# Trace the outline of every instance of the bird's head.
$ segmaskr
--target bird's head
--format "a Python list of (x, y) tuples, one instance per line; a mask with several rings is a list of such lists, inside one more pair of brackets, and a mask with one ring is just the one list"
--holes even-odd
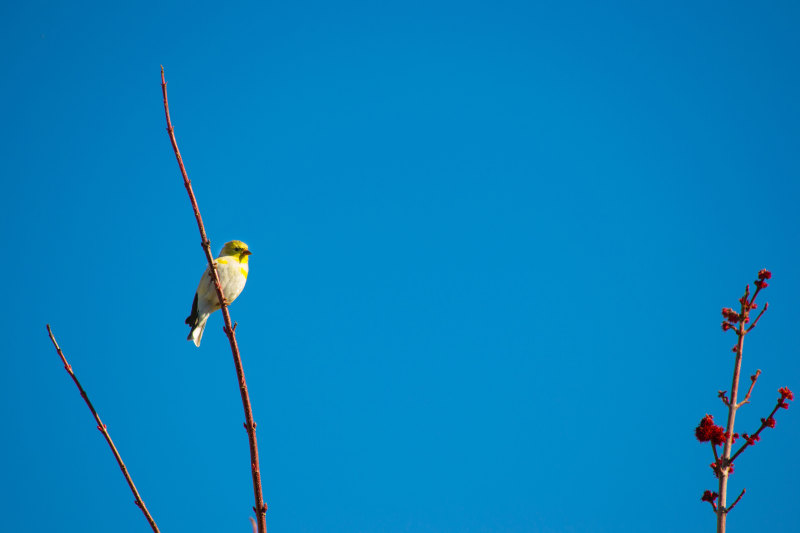
[(225, 244), (220, 252), (220, 256), (234, 256), (242, 263), (247, 263), (252, 252), (248, 251), (248, 247), (244, 242), (237, 240), (233, 240)]

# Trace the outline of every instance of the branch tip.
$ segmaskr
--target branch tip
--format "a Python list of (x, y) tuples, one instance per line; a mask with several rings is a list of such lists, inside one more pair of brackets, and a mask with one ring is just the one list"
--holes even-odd
[[(162, 88), (165, 117), (170, 141), (192, 206), (206, 257), (220, 304), (224, 325), (231, 349), (238, 380), (242, 402), (247, 422), (252, 423), (252, 430), (247, 430), (252, 464), (251, 471), (256, 508), (261, 508), (263, 504), (263, 492), (259, 467), (258, 449), (251, 405), (239, 349), (231, 319), (213, 257), (210, 250), (210, 242), (207, 236), (195, 195), (179, 150), (171, 121), (167, 96), (166, 82), (162, 66)], [(264, 513), (260, 511), (257, 515), (258, 533), (266, 533), (266, 524)]]
[(136, 503), (144, 515), (154, 533), (160, 533), (160, 532), (152, 516), (147, 509), (107, 429), (107, 426), (103, 423), (84, 389), (66, 359), (53, 334), (49, 324), (47, 324), (47, 328), (50, 338), (68, 373), (72, 379), (93, 416), (96, 422), (97, 428), (102, 434), (112, 452), (123, 475), (131, 491), (135, 497)]
[(733, 510), (733, 509), (741, 499), (746, 492), (746, 488), (743, 488), (741, 492), (734, 502), (728, 507), (725, 509), (725, 513), (728, 513)]

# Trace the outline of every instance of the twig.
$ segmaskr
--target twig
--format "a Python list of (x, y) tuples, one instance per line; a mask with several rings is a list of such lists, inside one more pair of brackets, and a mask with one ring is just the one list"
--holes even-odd
[(266, 523), (265, 516), (267, 507), (263, 500), (263, 493), (260, 473), (256, 431), (256, 424), (253, 418), (251, 405), (240, 354), (230, 316), (214, 261), (197, 202), (178, 147), (170, 117), (167, 96), (167, 88), (163, 66), (161, 70), (161, 82), (167, 129), (170, 139), (196, 219), (201, 238), (201, 243), (206, 256), (218, 296), (225, 326), (224, 330), (229, 340), (235, 365), (246, 420), (245, 425), (248, 436), (251, 459), (251, 468), (255, 502), (254, 510), (257, 517), (258, 533), (266, 533)]
[(781, 405), (780, 400), (767, 418), (763, 419), (760, 427), (754, 434), (750, 435), (750, 439), (746, 439), (745, 442), (736, 452), (730, 459), (730, 462), (733, 462), (750, 444), (752, 438), (752, 442), (756, 442), (757, 438), (760, 434), (762, 430), (768, 427), (768, 421), (772, 419), (774, 420), (774, 416)]
[(46, 326), (50, 339), (62, 361), (66, 370), (74, 382), (97, 423), (97, 428), (101, 431), (113, 454), (135, 498), (136, 505), (140, 508), (154, 533), (160, 533), (159, 529), (144, 503), (108, 431), (106, 426), (101, 420), (87, 395), (66, 359), (53, 334), (49, 324)]
[(736, 499), (731, 505), (731, 506), (725, 509), (725, 513), (729, 513), (736, 505), (741, 499), (747, 490), (743, 488), (740, 494)]
[(754, 328), (761, 317), (768, 308), (768, 303), (764, 303), (766, 304), (764, 306), (751, 325), (747, 328), (746, 333), (748, 333)]
[(744, 300), (749, 308), (752, 308), (752, 304), (755, 302), (756, 298), (761, 290), (762, 290), (762, 286), (757, 284), (756, 289), (751, 298), (748, 302), (748, 297), (750, 292), (749, 289), (749, 283), (748, 285), (744, 296)]
[(755, 384), (762, 370), (758, 369), (755, 374), (751, 376), (751, 384), (746, 395), (744, 399), (736, 405), (737, 409), (746, 403), (749, 403), (750, 397)]

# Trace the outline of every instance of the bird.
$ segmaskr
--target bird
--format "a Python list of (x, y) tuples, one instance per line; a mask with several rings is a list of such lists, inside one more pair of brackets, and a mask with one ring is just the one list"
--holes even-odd
[[(215, 261), (226, 305), (230, 305), (241, 293), (245, 285), (249, 270), (249, 257), (252, 253), (244, 242), (237, 240), (226, 242)], [(195, 295), (190, 315), (184, 321), (192, 328), (186, 340), (192, 340), (199, 348), (207, 320), (211, 314), (221, 308), (210, 267), (207, 267), (202, 276)]]

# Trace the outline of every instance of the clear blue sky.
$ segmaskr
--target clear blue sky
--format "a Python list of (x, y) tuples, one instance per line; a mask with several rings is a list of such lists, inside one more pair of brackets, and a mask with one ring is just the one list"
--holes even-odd
[[(175, 130), (216, 252), (226, 240), (243, 239), (254, 252), (248, 286), (232, 308), (254, 404), (270, 532), (572, 532), (712, 532), (714, 517), (700, 495), (715, 486), (709, 448), (694, 441), (693, 429), (705, 412), (724, 418), (716, 392), (730, 387), (733, 336), (720, 331), (720, 307), (732, 305), (760, 268), (771, 268), (770, 310), (745, 347), (744, 373), (763, 370), (751, 405), (740, 410), (738, 430), (753, 431), (785, 384), (800, 392), (796, 307), (800, 297), (800, 155), (800, 10), (795, 2), (465, 2), (103, 3), (7, 2), (0, 10), (0, 162), (0, 223), (7, 256), (0, 267), (8, 302), (0, 313), (4, 436), (0, 441), (3, 527), (8, 531), (143, 532), (148, 530), (99, 432), (48, 342), (44, 325), (49, 322), (109, 428), (162, 531), (248, 532), (252, 493), (241, 403), (219, 313), (213, 316), (200, 349), (186, 341), (185, 319), (206, 260), (164, 126), (158, 66), (166, 67)], [(779, 413), (777, 427), (738, 461), (730, 491), (749, 491), (729, 520), (736, 531), (800, 531), (797, 445), (800, 429), (800, 407)]]

